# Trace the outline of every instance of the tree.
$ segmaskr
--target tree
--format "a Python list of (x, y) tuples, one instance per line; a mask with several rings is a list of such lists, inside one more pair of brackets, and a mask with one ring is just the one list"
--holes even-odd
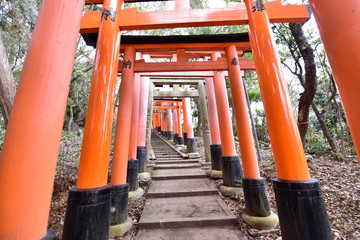
[(2, 114), (4, 118), (5, 124), (6, 127), (9, 120), (12, 107), (15, 95), (15, 87), (13, 78), (10, 66), (8, 60), (5, 48), (3, 43), (1, 33), (0, 36), (0, 105)]

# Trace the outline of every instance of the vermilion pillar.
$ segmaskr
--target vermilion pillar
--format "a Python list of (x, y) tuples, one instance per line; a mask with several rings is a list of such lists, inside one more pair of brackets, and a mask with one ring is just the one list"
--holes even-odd
[(133, 82), (133, 88), (132, 93), (133, 91), (132, 101), (131, 124), (130, 134), (129, 155), (128, 167), (127, 176), (127, 182), (129, 185), (129, 191), (135, 191), (139, 188), (138, 177), (138, 169), (139, 161), (136, 156), (137, 152), (137, 143), (138, 131), (139, 113), (140, 91), (140, 75), (135, 72)]
[(185, 146), (187, 143), (187, 131), (188, 133), (187, 126), (187, 118), (185, 108), (186, 108), (185, 105), (185, 98), (182, 98), (182, 102), (183, 118), (183, 127), (184, 129), (183, 134)]
[[(98, 239), (104, 239), (108, 238), (110, 210), (110, 200), (111, 188), (107, 186), (107, 181), (111, 136), (116, 84), (118, 60), (119, 56), (120, 33), (116, 18), (116, 12), (121, 6), (124, 1), (110, 0), (105, 0), (103, 5), (101, 21), (99, 29), (93, 74), (90, 92), (81, 154), (76, 189), (70, 190), (66, 216), (65, 218), (63, 239), (81, 239), (88, 235), (97, 236)], [(82, 201), (74, 200), (81, 198)], [(92, 214), (98, 212), (96, 216)]]
[(24, 65), (0, 157), (0, 238), (5, 239), (23, 240), (40, 239), (45, 237), (47, 226), (54, 178), (66, 104), (69, 88), (79, 28), (84, 1), (43, 1)]
[(358, 105), (359, 100), (360, 84), (358, 80), (360, 73), (359, 63), (360, 61), (360, 40), (360, 30), (358, 24), (360, 20), (360, 1), (354, 0), (348, 0), (345, 5), (333, 0), (329, 1), (309, 0), (311, 9), (314, 14), (320, 33), (335, 81), (337, 85), (346, 116), (357, 154), (360, 157), (360, 130), (359, 124), (360, 120), (360, 109)]
[(260, 177), (259, 170), (253, 136), (251, 130), (250, 116), (249, 115), (246, 103), (246, 97), (245, 92), (242, 81), (238, 58), (237, 50), (235, 45), (226, 48), (226, 54), (228, 62), (229, 68), (229, 77), (235, 117), (238, 131), (238, 135), (241, 153), (244, 178), (256, 179)]
[(111, 184), (113, 186), (112, 209), (114, 209), (110, 223), (112, 229), (121, 228), (121, 224), (127, 220), (127, 206), (129, 186), (126, 182), (127, 180), (128, 158), (129, 154), (130, 134), (131, 122), (132, 102), (134, 79), (134, 73), (133, 66), (135, 59), (135, 50), (130, 47), (126, 47), (124, 53), (124, 63), (122, 67), (122, 74), (119, 92), (119, 99), (115, 138), (113, 159), (112, 163)]
[(187, 137), (186, 141), (187, 151), (189, 153), (193, 153), (197, 152), (196, 142), (196, 138), (194, 136), (193, 126), (192, 122), (192, 118), (191, 107), (190, 98), (184, 98), (183, 102), (184, 104), (184, 113), (185, 111), (184, 118), (184, 125), (186, 125), (187, 132), (186, 137)]
[[(221, 139), (220, 134), (218, 118), (216, 103), (213, 78), (205, 78), (205, 80), (207, 96), (210, 127), (211, 141), (210, 149), (211, 153), (211, 166), (212, 170), (219, 171), (223, 170), (222, 169), (222, 163), (221, 159), (222, 153)], [(211, 171), (210, 175), (214, 176), (218, 175), (220, 178), (221, 174), (212, 174), (212, 172)]]
[[(218, 71), (214, 73), (214, 86), (216, 99), (216, 103), (218, 114), (218, 120), (220, 124), (220, 132), (222, 147), (222, 166), (224, 185), (228, 187), (239, 187), (241, 186), (240, 182), (242, 178), (242, 172), (239, 158), (236, 152), (234, 139), (229, 106), (226, 86), (224, 74)], [(216, 61), (222, 55), (218, 52), (214, 52), (211, 57), (212, 61)]]
[(139, 173), (145, 172), (146, 168), (146, 158), (147, 154), (146, 139), (146, 133), (147, 129), (146, 128), (147, 122), (148, 108), (149, 86), (150, 86), (149, 81), (150, 81), (149, 77), (141, 77), (140, 80), (140, 96), (139, 117), (138, 129), (137, 148), (137, 158), (139, 161)]
[[(226, 53), (229, 70), (229, 75), (232, 98), (238, 133), (244, 177), (242, 181), (245, 201), (245, 213), (243, 217), (246, 222), (253, 227), (258, 228), (264, 228), (275, 227), (278, 223), (277, 217), (274, 213), (272, 218), (269, 203), (266, 194), (264, 178), (260, 178), (260, 174), (256, 154), (249, 113), (247, 108), (246, 95), (241, 75), (238, 58), (238, 53), (235, 45), (232, 45), (226, 48)], [(254, 217), (265, 222), (264, 226), (257, 224), (261, 221), (253, 221)]]
[(177, 123), (178, 135), (178, 143), (179, 145), (183, 145), (184, 143), (184, 139), (182, 131), (182, 126), (181, 121), (182, 123), (181, 114), (181, 102), (178, 102), (177, 105), (176, 113), (177, 117), (178, 125)]
[[(271, 34), (269, 21), (266, 9), (262, 1), (257, 1), (256, 6), (252, 0), (245, 0), (249, 19), (250, 38), (255, 62), (259, 79), (259, 83), (263, 100), (276, 167), (279, 179), (274, 179), (274, 185), (282, 235), (283, 239), (331, 239), (331, 231), (328, 220), (318, 181), (311, 179), (297, 127), (279, 60), (274, 47), (274, 43)], [(293, 221), (293, 219), (302, 219), (302, 221)]]

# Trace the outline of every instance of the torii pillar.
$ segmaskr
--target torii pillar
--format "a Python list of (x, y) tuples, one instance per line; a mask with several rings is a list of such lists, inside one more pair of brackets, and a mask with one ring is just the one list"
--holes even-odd
[(249, 33), (255, 62), (259, 79), (259, 83), (265, 110), (278, 178), (273, 181), (282, 235), (283, 240), (304, 239), (332, 239), (332, 235), (330, 226), (318, 180), (311, 179), (304, 152), (294, 115), (291, 106), (290, 99), (278, 56), (274, 47), (274, 42), (271, 35), (270, 24), (266, 8), (262, 1), (258, 0), (255, 5), (254, 0), (245, 0), (247, 11), (249, 18)]
[(191, 107), (190, 98), (186, 97), (188, 98), (183, 98), (184, 109), (183, 109), (185, 113), (184, 121), (184, 125), (186, 125), (187, 133), (186, 137), (187, 135), (186, 143), (185, 143), (187, 147), (187, 153), (195, 153), (197, 152), (197, 148), (196, 139), (194, 136), (194, 134), (192, 122), (192, 118)]
[(243, 82), (242, 83), (241, 71), (238, 60), (238, 52), (235, 45), (232, 45), (226, 48), (226, 56), (228, 60), (230, 85), (237, 128), (243, 169), (244, 176), (242, 180), (245, 203), (245, 212), (242, 217), (246, 223), (255, 228), (262, 229), (267, 229), (276, 227), (279, 223), (278, 216), (271, 211), (266, 192), (264, 179), (260, 177), (260, 173), (259, 169), (251, 126), (250, 117), (247, 105), (246, 95)]
[(129, 189), (129, 184), (127, 184), (127, 175), (129, 151), (130, 139), (131, 118), (134, 77), (133, 63), (135, 62), (135, 51), (132, 47), (127, 47), (124, 52), (124, 62), (129, 63), (123, 65), (121, 83), (119, 91), (119, 100), (115, 139), (111, 178), (112, 192), (112, 208), (110, 225), (110, 237), (118, 236), (127, 232), (132, 225), (132, 221), (128, 216), (127, 206)]
[(148, 101), (150, 84), (149, 77), (141, 77), (140, 80), (140, 95), (139, 116), (138, 127), (137, 150), (137, 158), (139, 162), (138, 168), (139, 176), (146, 172), (146, 159), (148, 148), (147, 150), (146, 141), (147, 124), (148, 114)]
[(310, 0), (309, 3), (318, 25), (321, 37), (331, 68), (339, 92), (351, 133), (359, 161), (360, 161), (360, 128), (359, 124), (360, 120), (359, 96), (360, 88), (360, 83), (358, 79), (360, 75), (360, 70), (359, 66), (360, 60), (360, 31), (359, 27), (360, 17), (360, 1), (356, 0), (348, 0), (343, 5), (333, 0), (324, 1), (314, 0)]
[(209, 113), (210, 130), (211, 138), (211, 143), (210, 147), (211, 155), (211, 169), (209, 172), (210, 176), (214, 178), (222, 178), (222, 159), (221, 161), (222, 153), (221, 138), (220, 136), (219, 123), (217, 111), (215, 94), (214, 87), (214, 82), (213, 78), (209, 77), (205, 79), (207, 97)]
[(70, 83), (73, 64), (84, 1), (43, 1), (40, 10), (24, 65), (6, 133), (0, 157), (0, 220), (0, 235), (2, 239), (22, 240), (41, 239), (55, 239), (55, 232), (47, 232), (48, 219), (57, 160), (69, 87)]
[(67, 210), (64, 223), (63, 239), (83, 239), (90, 235), (97, 239), (109, 239), (110, 208), (112, 188), (107, 185), (112, 128), (118, 63), (120, 42), (120, 31), (116, 19), (116, 13), (121, 7), (124, 1), (110, 0), (105, 0), (103, 6), (103, 13), (99, 29), (92, 81), (90, 92), (81, 154), (76, 188), (70, 190), (68, 200)]
[[(220, 129), (220, 133), (222, 145), (222, 169), (224, 184), (220, 189), (222, 192), (226, 193), (228, 192), (232, 194), (241, 194), (242, 190), (239, 188), (243, 185), (241, 184), (242, 178), (242, 170), (239, 157), (236, 152), (232, 124), (230, 116), (230, 111), (226, 86), (224, 73), (217, 70), (214, 74), (214, 86), (216, 99), (216, 103), (218, 114), (218, 118), (219, 124), (221, 121)], [(214, 52), (211, 56), (212, 61), (216, 61), (222, 55), (218, 52)]]
[(211, 155), (210, 146), (211, 142), (210, 137), (209, 116), (206, 102), (206, 94), (205, 87), (203, 82), (198, 83), (199, 101), (199, 112), (202, 125), (202, 134), (204, 145), (204, 149), (206, 163), (211, 161)]
[[(129, 198), (134, 199), (138, 199), (144, 194), (144, 190), (139, 187), (138, 176), (139, 170), (139, 160), (137, 157), (137, 143), (139, 120), (140, 91), (140, 75), (137, 73), (134, 74), (133, 85), (132, 107), (131, 120), (130, 139), (129, 152), (127, 178), (127, 182), (129, 185)], [(139, 60), (141, 54), (137, 53), (136, 60)]]

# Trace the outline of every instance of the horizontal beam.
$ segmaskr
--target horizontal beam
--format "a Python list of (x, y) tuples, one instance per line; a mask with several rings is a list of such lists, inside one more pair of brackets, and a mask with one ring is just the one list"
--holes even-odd
[[(165, 62), (151, 63), (147, 63), (143, 60), (139, 60), (135, 62), (134, 71), (139, 73), (144, 72), (171, 72), (194, 71), (227, 71), (229, 67), (226, 58), (219, 58), (218, 61), (213, 61), (203, 62), (205, 61), (197, 62)], [(251, 61), (244, 57), (239, 58), (239, 63), (242, 70), (256, 70), (254, 61)], [(123, 65), (120, 61), (118, 72), (122, 71)]]
[[(184, 27), (201, 27), (210, 26), (233, 25), (248, 25), (248, 17), (245, 5), (243, 4), (237, 4), (237, 9), (189, 9), (168, 11), (146, 12), (138, 12), (137, 8), (132, 8), (123, 10), (118, 13), (117, 22), (121, 30), (139, 30), (158, 29)], [(308, 8), (304, 5), (282, 5), (280, 1), (273, 1), (265, 3), (271, 23), (300, 22), (305, 22), (309, 17)], [(92, 33), (97, 32), (100, 25), (101, 15), (101, 11), (86, 11), (86, 12), (82, 19), (81, 28), (81, 33)]]
[[(202, 77), (200, 78), (208, 77), (212, 77), (214, 76), (214, 72), (212, 71), (199, 71), (197, 72), (193, 71), (191, 72), (146, 72), (140, 73), (141, 76), (148, 77), (165, 77), (169, 78), (178, 77)], [(225, 76), (228, 76), (228, 71), (224, 72)], [(183, 85), (187, 85), (189, 84), (185, 84)]]
[(161, 97), (165, 98), (172, 97), (177, 97), (181, 98), (186, 97), (199, 97), (199, 95), (198, 91), (193, 91), (195, 90), (189, 91), (161, 91), (155, 90), (153, 93), (153, 97)]
[(204, 80), (196, 80), (188, 79), (190, 80), (173, 79), (160, 79), (154, 80), (156, 79), (150, 81), (156, 85), (172, 85), (176, 84), (183, 85), (196, 85), (201, 82), (204, 82)]
[[(176, 1), (174, 0), (126, 0), (123, 2), (127, 3), (136, 2), (147, 2), (162, 1)], [(96, 4), (103, 4), (104, 0), (85, 0), (85, 4), (87, 5)]]
[(220, 42), (216, 43), (174, 43), (152, 44), (120, 44), (120, 50), (123, 54), (125, 47), (130, 47), (134, 48), (137, 52), (141, 52), (144, 54), (149, 54), (152, 52), (156, 51), (156, 52), (160, 51), (164, 52), (175, 51), (178, 49), (185, 49), (185, 51), (203, 51), (207, 50), (214, 51), (223, 51), (227, 47), (231, 45), (235, 45), (239, 51), (251, 51), (251, 46), (250, 42), (233, 42), (229, 41), (228, 43)]

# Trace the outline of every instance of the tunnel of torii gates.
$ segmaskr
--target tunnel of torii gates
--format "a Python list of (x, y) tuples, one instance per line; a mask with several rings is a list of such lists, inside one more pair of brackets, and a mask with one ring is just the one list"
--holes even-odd
[[(283, 239), (331, 239), (332, 235), (318, 181), (311, 178), (299, 136), (282, 71), (270, 31), (270, 23), (289, 22), (305, 22), (309, 17), (308, 8), (303, 5), (283, 5), (278, 1), (245, 0), (226, 9), (191, 9), (188, 0), (176, 0), (176, 10), (157, 12), (137, 12), (136, 8), (122, 10), (123, 3), (136, 0), (91, 0), (96, 4), (102, 4), (102, 11), (87, 11), (82, 15), (86, 1), (64, 0), (45, 0), (42, 5), (24, 66), (0, 157), (0, 239), (53, 239), (53, 232), (47, 230), (47, 223), (66, 103), (79, 30), (88, 39), (96, 39), (96, 52), (76, 188), (70, 190), (64, 226), (63, 239), (109, 239), (109, 229), (121, 226), (127, 219), (127, 207), (128, 193), (137, 188), (136, 180), (129, 178), (130, 172), (143, 171), (146, 164), (139, 155), (146, 154), (146, 130), (157, 126), (170, 137), (173, 130), (178, 140), (186, 134), (189, 151), (195, 144), (191, 122), (191, 111), (189, 105), (189, 95), (170, 99), (159, 97), (149, 105), (146, 95), (157, 92), (147, 91), (150, 76), (159, 76), (188, 77), (196, 73), (206, 80), (198, 83), (198, 95), (203, 98), (206, 91), (208, 114), (202, 114), (201, 118), (208, 118), (209, 126), (212, 151), (212, 170), (217, 174), (221, 169), (225, 188), (238, 188), (241, 179), (246, 206), (245, 218), (264, 219), (272, 215), (266, 197), (263, 181), (259, 173), (241, 76), (241, 70), (256, 69), (265, 110), (278, 178), (273, 180), (281, 231)], [(345, 5), (335, 1), (309, 0), (310, 8), (315, 16), (334, 77), (337, 84), (357, 153), (360, 148), (360, 110), (358, 106), (360, 83), (357, 79), (360, 74), (360, 43), (359, 39), (360, 1), (348, 0)], [(121, 37), (120, 31), (188, 27), (217, 26), (222, 25), (249, 25), (248, 40), (237, 41), (235, 36), (229, 34), (226, 41), (214, 42), (219, 36), (209, 36), (212, 41), (199, 37), (176, 42), (144, 42), (150, 39), (139, 37)], [(223, 71), (228, 71), (239, 137), (242, 166), (236, 153), (225, 86)], [(116, 79), (120, 71), (122, 78), (119, 92), (120, 98), (118, 108), (111, 179), (108, 185), (108, 168), (115, 97)], [(150, 63), (142, 60), (142, 56), (157, 53), (173, 54), (172, 63)], [(173, 122), (163, 114), (161, 123), (157, 112), (147, 119), (154, 119), (153, 123), (146, 122), (146, 114), (160, 106), (168, 115), (173, 117)], [(210, 57), (212, 61), (186, 62), (186, 58), (194, 58), (191, 51)], [(239, 56), (246, 51), (253, 51), (254, 63)], [(184, 132), (179, 126), (180, 118), (179, 105), (184, 113)], [(124, 54), (123, 61), (119, 63), (120, 51)]]

